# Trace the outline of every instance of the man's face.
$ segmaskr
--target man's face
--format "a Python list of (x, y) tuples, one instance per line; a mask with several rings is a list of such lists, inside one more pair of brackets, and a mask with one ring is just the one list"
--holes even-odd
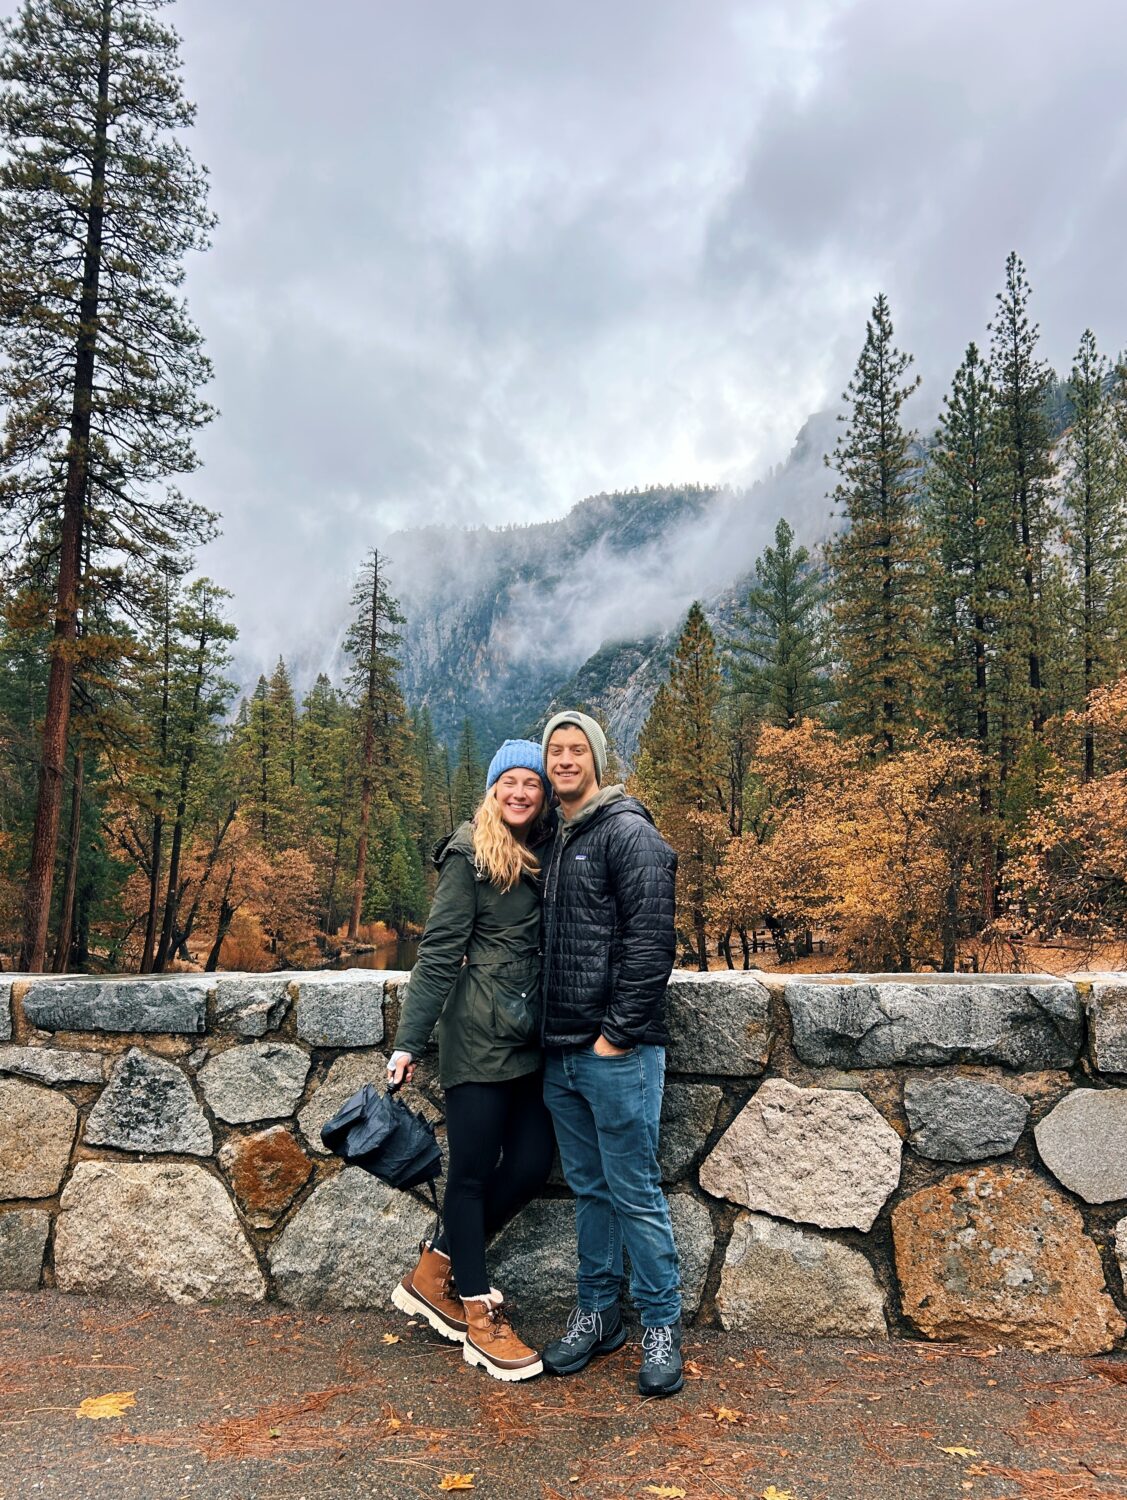
[(587, 738), (578, 727), (563, 725), (553, 731), (547, 746), (546, 768), (549, 779), (565, 811), (578, 809), (594, 794), (598, 786), (593, 755)]

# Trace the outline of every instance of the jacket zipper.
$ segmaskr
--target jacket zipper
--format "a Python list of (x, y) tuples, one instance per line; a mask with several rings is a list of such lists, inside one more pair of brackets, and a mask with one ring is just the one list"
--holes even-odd
[[(544, 945), (542, 971), (546, 979), (550, 972), (549, 958), (552, 948), (555, 926), (555, 913), (554, 896), (558, 888), (559, 869), (562, 859), (563, 840), (561, 833), (557, 833), (553, 857), (545, 887), (545, 907), (549, 915), (548, 938)], [(541, 1014), (541, 1045), (546, 1046), (547, 994), (542, 997)]]

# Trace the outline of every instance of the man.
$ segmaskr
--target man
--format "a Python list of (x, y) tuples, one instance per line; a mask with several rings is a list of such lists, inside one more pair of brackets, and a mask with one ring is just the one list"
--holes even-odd
[(580, 1371), (595, 1356), (619, 1348), (626, 1339), (619, 1304), (625, 1241), (632, 1267), (631, 1292), (644, 1324), (638, 1387), (643, 1396), (668, 1396), (683, 1386), (679, 1264), (656, 1156), (665, 1066), (663, 1000), (675, 953), (674, 910), (676, 855), (659, 835), (646, 809), (619, 785), (603, 786), (608, 750), (602, 728), (587, 715), (569, 711), (552, 717), (542, 738), (546, 773), (559, 799), (560, 830), (544, 862), (542, 931), (545, 1069), (545, 1099), (554, 1120), (564, 1174), (575, 1195), (579, 1259), (578, 1300), (564, 1335), (543, 1352), (544, 1369), (563, 1376)]

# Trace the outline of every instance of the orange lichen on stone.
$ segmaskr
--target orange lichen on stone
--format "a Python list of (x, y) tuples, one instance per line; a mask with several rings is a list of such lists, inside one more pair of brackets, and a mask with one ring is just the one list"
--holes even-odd
[(1080, 1212), (1061, 1192), (1025, 1169), (993, 1166), (956, 1174), (903, 1200), (891, 1215), (895, 1257), (904, 1315), (929, 1339), (990, 1340), (1039, 1351), (1060, 1350), (1082, 1355), (1107, 1351), (1124, 1332), (1124, 1323), (1107, 1292), (1098, 1251), (1086, 1234)]
[(228, 1175), (241, 1206), (255, 1224), (261, 1227), (268, 1225), (286, 1208), (313, 1170), (313, 1164), (288, 1129), (279, 1125), (250, 1135), (233, 1137), (226, 1142), (219, 1155), (220, 1163)]

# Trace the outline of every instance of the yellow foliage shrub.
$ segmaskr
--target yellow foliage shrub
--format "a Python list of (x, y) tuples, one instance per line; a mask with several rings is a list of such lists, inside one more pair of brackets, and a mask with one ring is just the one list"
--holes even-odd
[(275, 967), (276, 960), (270, 952), (263, 927), (257, 916), (250, 913), (238, 912), (233, 918), (220, 952), (219, 968), (228, 971), (263, 972)]

